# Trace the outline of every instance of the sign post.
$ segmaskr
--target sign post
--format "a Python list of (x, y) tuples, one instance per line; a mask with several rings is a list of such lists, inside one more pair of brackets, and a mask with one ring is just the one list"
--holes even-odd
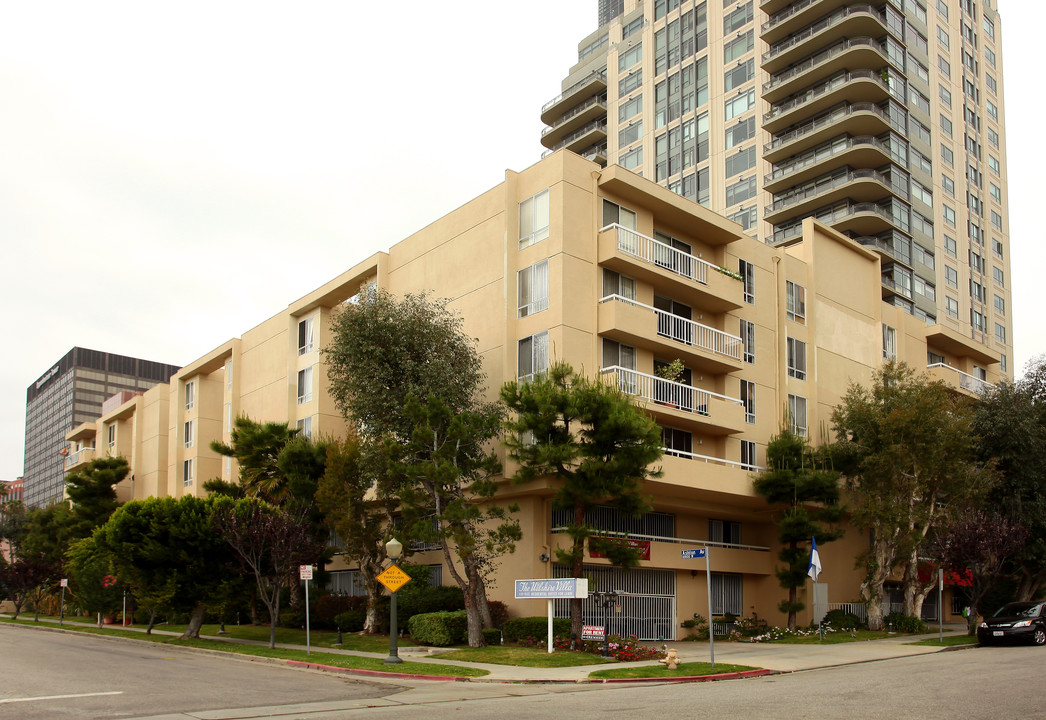
[(708, 619), (710, 650), (710, 663), (713, 668), (715, 667), (714, 645), (714, 628), (712, 620), (712, 598), (711, 583), (710, 560), (710, 549), (707, 547), (703, 548), (681, 550), (681, 555), (682, 559), (697, 559), (704, 558), (706, 562), (707, 594), (709, 618)]
[(939, 642), (943, 645), (943, 602), (944, 570), (942, 566), (939, 569), (938, 596), (939, 635)]
[(310, 629), (309, 606), (309, 581), (313, 579), (313, 569), (312, 565), (301, 565), (299, 568), (300, 579), (305, 582), (305, 600), (306, 622), (307, 656), (311, 656), (311, 642)]
[[(396, 592), (412, 578), (397, 565), (393, 564), (375, 578), (380, 582), (390, 591), (390, 655), (384, 660), (384, 664), (398, 664), (403, 662), (398, 655), (398, 620), (397, 597)], [(395, 561), (398, 557), (398, 551), (396, 557), (389, 556)]]
[(64, 600), (65, 590), (68, 585), (68, 578), (61, 578), (60, 581), (61, 592), (60, 611), (60, 628), (64, 623)]
[(515, 580), (515, 599), (547, 599), (547, 653), (553, 653), (553, 628), (554, 606), (553, 600), (557, 598), (588, 598), (588, 578), (565, 578), (563, 579), (543, 579)]

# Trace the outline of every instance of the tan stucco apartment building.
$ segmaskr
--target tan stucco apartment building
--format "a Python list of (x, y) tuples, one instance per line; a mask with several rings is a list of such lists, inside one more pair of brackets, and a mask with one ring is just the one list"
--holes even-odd
[[(448, 299), (478, 344), (492, 397), (504, 381), (533, 375), (558, 358), (629, 390), (663, 428), (663, 476), (647, 486), (654, 510), (638, 520), (600, 511), (593, 519), (603, 531), (640, 539), (648, 555), (639, 569), (621, 574), (596, 557), (589, 560), (591, 576), (610, 589), (627, 591), (617, 623), (645, 638), (673, 637), (681, 620), (708, 612), (703, 562), (681, 559), (682, 548), (712, 546), (713, 613), (757, 614), (779, 624), (783, 619), (775, 608), (782, 595), (775, 576), (775, 517), (752, 489), (751, 473), (764, 463), (766, 443), (786, 419), (816, 444), (827, 438), (830, 413), (851, 381), (866, 382), (885, 357), (897, 357), (966, 393), (999, 379), (999, 353), (970, 337), (968, 324), (946, 317), (931, 325), (882, 299), (882, 256), (812, 218), (787, 242), (773, 247), (746, 235), (741, 226), (619, 166), (604, 167), (563, 150), (521, 172), (508, 171), (500, 184), (384, 252), (376, 254), (177, 372), (169, 382), (107, 409), (97, 421), (81, 425), (66, 437), (74, 446), (129, 458), (133, 475), (119, 489), (121, 499), (198, 494), (207, 478), (236, 479), (236, 465), (210, 450), (211, 440), (227, 440), (235, 416), (290, 423), (313, 435), (340, 435), (345, 426), (329, 395), (321, 350), (328, 341), (331, 314), (372, 283), (395, 294), (427, 290)], [(551, 577), (561, 571), (547, 557), (566, 537), (556, 531), (563, 523), (550, 507), (548, 482), (504, 489), (520, 503), (524, 538), (498, 571), (492, 598), (507, 601), (513, 614), (541, 614), (541, 601), (513, 601), (512, 579)], [(866, 538), (854, 530), (844, 540), (823, 546), (821, 586), (832, 604), (857, 600), (859, 578), (853, 560)], [(659, 365), (677, 359), (687, 367), (681, 383), (669, 383), (654, 374)], [(429, 551), (412, 559), (439, 565), (441, 553)]]

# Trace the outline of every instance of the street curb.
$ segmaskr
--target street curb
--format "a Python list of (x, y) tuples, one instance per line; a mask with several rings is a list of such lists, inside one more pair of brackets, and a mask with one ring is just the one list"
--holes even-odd
[(708, 675), (690, 676), (635, 678), (591, 678), (585, 681), (591, 683), (625, 683), (648, 682), (707, 682), (723, 680), (743, 679), (755, 677), (761, 677), (781, 672), (769, 669), (759, 669), (757, 670), (743, 671)]
[(295, 660), (282, 660), (284, 664), (294, 667), (358, 675), (405, 679), (422, 680), (466, 682), (477, 678), (453, 676), (425, 675), (414, 674), (341, 667)]

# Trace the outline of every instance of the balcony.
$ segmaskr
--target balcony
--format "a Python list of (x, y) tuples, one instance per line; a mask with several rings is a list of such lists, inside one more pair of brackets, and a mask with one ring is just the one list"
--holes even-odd
[(767, 22), (763, 23), (760, 29), (760, 36), (767, 44), (772, 44), (794, 33), (810, 23), (817, 18), (847, 4), (848, 0), (802, 0), (790, 3), (786, 0), (766, 0), (760, 5), (770, 16)]
[(602, 336), (652, 351), (663, 356), (678, 357), (690, 368), (711, 373), (725, 373), (741, 370), (741, 338), (619, 295), (610, 295), (599, 300), (598, 317), (598, 331)]
[[(874, 103), (846, 103), (811, 119), (783, 133), (774, 136), (771, 142), (764, 145), (764, 159), (773, 162), (799, 153), (815, 146), (843, 133), (853, 136), (877, 136), (893, 127), (887, 112)], [(904, 128), (893, 128), (903, 133)]]
[(70, 472), (79, 468), (91, 462), (96, 456), (96, 449), (92, 447), (85, 447), (66, 456), (64, 464), (66, 472)]
[[(891, 203), (859, 203), (843, 202), (813, 211), (806, 217), (812, 217), (846, 234), (861, 236), (874, 236), (898, 228), (905, 229), (893, 215)], [(802, 229), (802, 220), (797, 220), (776, 228), (773, 237), (773, 245), (801, 235)]]
[(870, 37), (859, 37), (843, 40), (778, 73), (772, 75), (770, 80), (763, 85), (763, 98), (772, 104), (794, 93), (804, 86), (816, 83), (838, 72), (855, 68), (878, 69), (886, 64), (887, 58), (879, 41)]
[(593, 72), (581, 80), (571, 85), (553, 99), (543, 105), (541, 112), (541, 121), (548, 125), (553, 125), (556, 120), (562, 117), (571, 105), (576, 104), (582, 99), (603, 93), (607, 90), (606, 73), (605, 69), (599, 72)]
[(765, 507), (765, 501), (754, 492), (752, 474), (764, 468), (691, 452), (686, 452), (666, 448), (661, 461), (662, 479), (651, 481), (668, 487), (660, 491), (711, 502), (726, 502), (751, 508)]
[(607, 118), (606, 95), (601, 95), (594, 97), (567, 111), (562, 118), (550, 127), (546, 127), (542, 132), (541, 143), (547, 148), (552, 148), (565, 137), (585, 125), (600, 119), (605, 123)]
[(599, 235), (599, 263), (605, 267), (649, 283), (671, 296), (692, 306), (718, 313), (742, 307), (743, 286), (740, 280), (723, 273), (719, 267), (664, 243), (617, 224), (613, 224), (602, 229)]
[(776, 198), (774, 203), (764, 208), (764, 219), (769, 222), (777, 223), (808, 212), (818, 207), (844, 199), (861, 202), (882, 200), (890, 192), (902, 192), (899, 188), (895, 190), (888, 175), (878, 171), (869, 169), (856, 170), (845, 168), (789, 190)]
[(591, 146), (605, 141), (607, 137), (607, 122), (605, 117), (594, 121), (567, 135), (563, 139), (551, 146), (549, 150), (553, 152), (565, 148), (576, 153)]
[(952, 367), (944, 363), (927, 364), (927, 373), (934, 380), (939, 380), (954, 388), (960, 389), (971, 395), (979, 397), (992, 386), (986, 381)]
[(823, 46), (840, 38), (853, 37), (877, 37), (886, 32), (886, 26), (880, 12), (870, 4), (854, 4), (840, 9), (804, 28), (798, 32), (770, 46), (769, 50), (762, 55), (762, 68), (771, 74), (787, 67), (807, 56), (812, 49)]
[[(787, 128), (806, 117), (823, 112), (844, 101), (878, 103), (894, 94), (881, 72), (869, 70), (857, 70), (850, 72), (841, 72), (824, 81), (771, 105), (770, 110), (764, 114), (763, 127), (773, 133)], [(899, 97), (899, 102), (906, 102), (905, 97)]]
[(622, 392), (642, 398), (646, 411), (652, 414), (659, 423), (706, 435), (728, 435), (742, 432), (745, 428), (745, 411), (741, 400), (621, 367), (615, 366), (601, 370), (604, 378), (616, 385)]
[(870, 136), (852, 137), (842, 135), (830, 141), (809, 149), (773, 165), (773, 171), (765, 176), (763, 184), (764, 190), (774, 193), (816, 178), (840, 167), (847, 166), (861, 168), (877, 168), (891, 162), (893, 158), (888, 144), (879, 138)]

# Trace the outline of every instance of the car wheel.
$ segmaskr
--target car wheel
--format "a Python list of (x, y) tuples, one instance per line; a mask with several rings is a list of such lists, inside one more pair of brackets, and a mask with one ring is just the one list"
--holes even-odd
[(1039, 646), (1046, 645), (1046, 629), (1040, 627), (1035, 629), (1033, 636), (1033, 643)]

